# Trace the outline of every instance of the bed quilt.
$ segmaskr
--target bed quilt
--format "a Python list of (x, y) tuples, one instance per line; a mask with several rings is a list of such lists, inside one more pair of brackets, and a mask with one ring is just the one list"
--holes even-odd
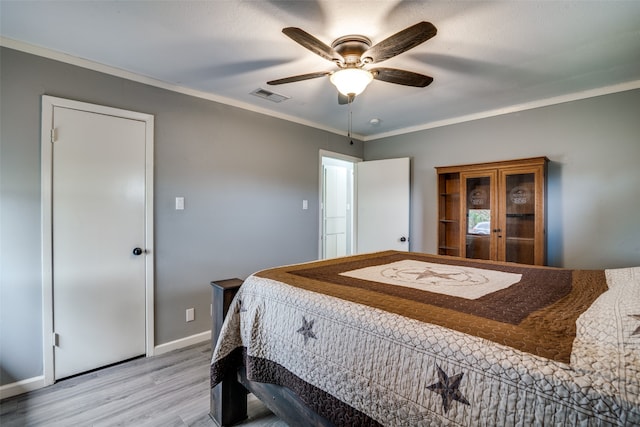
[(389, 251), (264, 270), (247, 278), (233, 302), (211, 361), (212, 386), (221, 381), (225, 373), (243, 363), (251, 380), (282, 385), (293, 389), (310, 407), (339, 426), (374, 425), (395, 426), (476, 425), (526, 426), (531, 425), (640, 425), (640, 268), (592, 271), (560, 269), (468, 260), (413, 253)]

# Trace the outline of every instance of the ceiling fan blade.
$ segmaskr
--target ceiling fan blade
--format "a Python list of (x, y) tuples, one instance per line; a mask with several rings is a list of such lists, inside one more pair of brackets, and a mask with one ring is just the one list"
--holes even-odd
[(316, 54), (330, 61), (337, 62), (344, 62), (344, 58), (331, 47), (327, 45), (310, 34), (299, 28), (295, 27), (286, 27), (281, 31), (286, 35), (299, 44)]
[(432, 77), (408, 71), (404, 70), (389, 68), (378, 68), (370, 70), (376, 80), (408, 86), (421, 87), (426, 87), (433, 81)]
[(272, 85), (276, 85), (289, 83), (301, 81), (316, 78), (323, 77), (332, 73), (328, 71), (323, 72), (318, 72), (299, 75), (284, 78), (268, 81), (267, 84)]
[(339, 105), (343, 105), (351, 103), (353, 103), (354, 99), (355, 99), (355, 95), (345, 95), (340, 92), (338, 92), (338, 103)]
[(362, 56), (364, 62), (373, 63), (381, 62), (409, 50), (426, 41), (436, 35), (437, 30), (433, 24), (423, 21), (405, 29), (376, 44), (363, 53)]

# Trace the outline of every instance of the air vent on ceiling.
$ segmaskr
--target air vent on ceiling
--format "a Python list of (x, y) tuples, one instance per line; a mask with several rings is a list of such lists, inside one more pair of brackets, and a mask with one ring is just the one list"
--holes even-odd
[(291, 98), (280, 94), (279, 94), (260, 88), (259, 88), (250, 93), (253, 95), (278, 103), (288, 99), (290, 99)]

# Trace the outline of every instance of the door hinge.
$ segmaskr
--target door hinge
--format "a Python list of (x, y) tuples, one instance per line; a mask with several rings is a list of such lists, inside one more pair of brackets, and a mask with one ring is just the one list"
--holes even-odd
[(53, 346), (55, 347), (59, 347), (59, 334), (55, 333), (53, 333)]
[(50, 132), (50, 135), (51, 143), (54, 143), (56, 140), (56, 129), (54, 128), (52, 128)]

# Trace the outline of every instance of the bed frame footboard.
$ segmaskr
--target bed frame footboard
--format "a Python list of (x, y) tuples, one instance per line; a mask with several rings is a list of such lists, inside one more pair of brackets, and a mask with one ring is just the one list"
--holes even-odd
[[(237, 371), (229, 372), (221, 383), (211, 389), (210, 398), (210, 417), (220, 426), (224, 427), (234, 425), (247, 418), (247, 395), (250, 391), (270, 410), (288, 425), (303, 425), (313, 427), (333, 427), (332, 423), (306, 406), (304, 402), (288, 388), (272, 384), (256, 382), (248, 380), (243, 366)], [(213, 323), (212, 328), (212, 349), (215, 348), (225, 316), (232, 301), (243, 281), (239, 279), (227, 279), (212, 282)]]

